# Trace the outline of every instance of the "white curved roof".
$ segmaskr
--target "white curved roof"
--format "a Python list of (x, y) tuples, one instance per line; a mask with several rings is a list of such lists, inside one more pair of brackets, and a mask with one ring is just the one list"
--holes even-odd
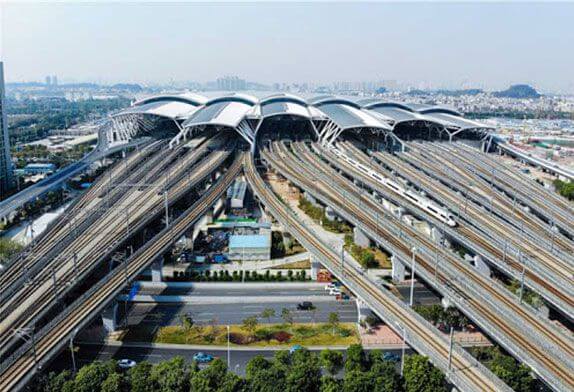
[(194, 106), (199, 106), (205, 104), (208, 100), (206, 97), (195, 93), (187, 92), (180, 94), (167, 94), (157, 95), (146, 97), (137, 101), (132, 104), (132, 106), (138, 106), (154, 102), (178, 102), (187, 103)]
[(354, 128), (378, 128), (391, 131), (391, 127), (386, 123), (377, 118), (366, 111), (359, 109), (353, 105), (351, 105), (344, 103), (336, 103), (338, 102), (322, 104), (318, 109), (328, 118), (344, 130)]
[(202, 107), (188, 119), (183, 124), (184, 127), (190, 127), (200, 125), (218, 125), (230, 127), (237, 127), (244, 118), (252, 109), (252, 105), (242, 100), (215, 99), (211, 101), (206, 105)]

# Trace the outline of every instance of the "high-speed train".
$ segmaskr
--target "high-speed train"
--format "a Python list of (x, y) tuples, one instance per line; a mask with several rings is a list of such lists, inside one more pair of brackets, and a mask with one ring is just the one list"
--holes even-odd
[(427, 198), (418, 194), (415, 192), (373, 171), (349, 157), (336, 148), (331, 148), (330, 150), (333, 154), (372, 178), (392, 191), (404, 197), (412, 203), (415, 204), (446, 224), (454, 228), (457, 224), (454, 218), (447, 209), (441, 207)]

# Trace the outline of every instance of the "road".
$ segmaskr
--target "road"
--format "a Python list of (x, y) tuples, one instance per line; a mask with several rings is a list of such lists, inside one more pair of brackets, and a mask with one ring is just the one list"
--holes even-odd
[[(313, 304), (318, 308), (315, 312), (307, 311), (300, 311), (296, 310), (297, 302), (284, 302), (278, 296), (278, 302), (259, 304), (255, 302), (244, 304), (181, 305), (177, 304), (131, 304), (128, 313), (129, 325), (147, 326), (151, 325), (158, 326), (181, 325), (180, 315), (190, 314), (195, 322), (207, 323), (213, 319), (217, 320), (220, 325), (241, 324), (246, 317), (253, 316), (259, 316), (264, 309), (270, 308), (274, 310), (277, 315), (269, 320), (259, 317), (259, 323), (282, 323), (281, 312), (284, 307), (291, 310), (295, 322), (309, 323), (314, 322), (327, 322), (330, 313), (335, 312), (339, 315), (341, 322), (356, 322), (358, 316), (355, 301), (348, 301), (340, 302), (333, 299), (327, 302), (317, 302)], [(124, 318), (123, 306), (120, 306), (120, 320)]]
[[(111, 359), (117, 359), (128, 358), (140, 362), (145, 360), (151, 363), (156, 363), (170, 359), (176, 356), (182, 356), (187, 362), (191, 362), (194, 354), (200, 351), (210, 354), (227, 362), (227, 350), (223, 349), (209, 350), (162, 348), (155, 347), (151, 348), (147, 347), (128, 347), (93, 344), (85, 344), (81, 343), (76, 345), (76, 349), (75, 358), (79, 367), (87, 364), (95, 360), (99, 360), (103, 361)], [(240, 375), (245, 375), (245, 367), (249, 360), (257, 355), (261, 355), (268, 359), (272, 359), (274, 354), (278, 350), (255, 349), (247, 351), (243, 349), (237, 350), (231, 348), (230, 369)], [(65, 349), (53, 362), (50, 367), (50, 370), (63, 370), (72, 368), (70, 351)], [(385, 350), (396, 354), (401, 356), (401, 350)], [(310, 350), (318, 353), (320, 349), (312, 349)], [(406, 351), (407, 355), (412, 352), (409, 348)]]

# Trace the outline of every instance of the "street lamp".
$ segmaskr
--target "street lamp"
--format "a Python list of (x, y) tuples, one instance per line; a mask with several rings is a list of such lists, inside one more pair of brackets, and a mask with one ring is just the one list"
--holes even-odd
[(409, 304), (411, 308), (413, 306), (414, 288), (415, 268), (415, 261), (417, 248), (413, 246), (411, 249), (412, 253), (411, 272), (411, 280), (410, 295), (410, 299)]
[(230, 368), (230, 327), (231, 326), (227, 325), (227, 366), (229, 370)]
[(75, 337), (78, 332), (78, 328), (75, 328), (70, 338), (70, 348), (72, 363), (73, 370), (73, 374), (76, 374), (77, 370), (75, 358), (73, 341)]

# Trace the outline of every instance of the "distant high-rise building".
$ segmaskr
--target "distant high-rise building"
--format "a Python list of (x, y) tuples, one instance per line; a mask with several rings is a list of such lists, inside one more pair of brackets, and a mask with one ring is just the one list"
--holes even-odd
[(52, 78), (52, 85), (57, 86), (58, 84), (58, 80), (56, 75), (53, 75)]
[(51, 75), (50, 77), (49, 75), (45, 77), (45, 84), (48, 86), (52, 85), (51, 84)]
[(0, 62), (0, 198), (4, 198), (13, 184), (12, 165), (10, 157), (10, 153), (8, 129), (7, 117), (5, 109), (5, 91), (3, 67), (3, 62)]
[(240, 91), (246, 89), (246, 81), (236, 76), (225, 76), (217, 79), (217, 89), (220, 90)]

